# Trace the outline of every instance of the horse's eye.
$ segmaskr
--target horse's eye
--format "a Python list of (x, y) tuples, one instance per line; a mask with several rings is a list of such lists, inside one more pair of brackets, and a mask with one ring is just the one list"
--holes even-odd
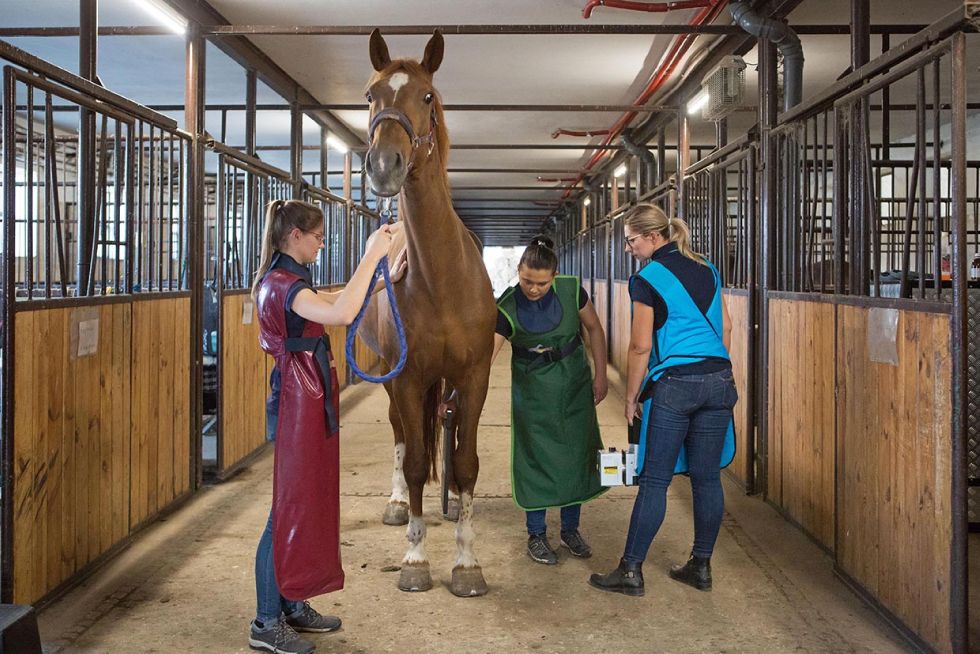
[(368, 92), (364, 94), (366, 99), (369, 103), (373, 103), (373, 98), (370, 92)]
[(434, 97), (432, 92), (426, 94), (424, 98), (424, 102), (427, 104), (431, 104)]

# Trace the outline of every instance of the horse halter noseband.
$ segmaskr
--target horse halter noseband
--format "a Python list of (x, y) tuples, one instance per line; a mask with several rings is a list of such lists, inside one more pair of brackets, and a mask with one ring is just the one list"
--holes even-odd
[(430, 129), (428, 134), (421, 136), (417, 135), (411, 122), (401, 110), (395, 107), (389, 107), (379, 111), (373, 118), (369, 126), (369, 142), (373, 143), (375, 132), (382, 122), (386, 120), (396, 121), (406, 132), (412, 145), (413, 150), (409, 164), (410, 168), (414, 162), (415, 153), (419, 146), (428, 145), (428, 154), (431, 155), (435, 145), (435, 129), (437, 122), (434, 106), (430, 113)]

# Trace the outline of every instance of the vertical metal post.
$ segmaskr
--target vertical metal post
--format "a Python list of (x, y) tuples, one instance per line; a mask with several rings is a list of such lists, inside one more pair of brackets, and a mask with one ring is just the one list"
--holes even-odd
[[(881, 119), (882, 149), (881, 148), (882, 159), (887, 160), (891, 159), (890, 150), (890, 115), (891, 111), (890, 94), (890, 85), (883, 86), (881, 100), (882, 104)], [(881, 34), (881, 47), (882, 53), (886, 52), (890, 47), (890, 34)]]
[[(868, 98), (864, 97), (853, 104), (851, 113), (853, 121), (851, 126), (850, 151), (851, 246), (850, 261), (851, 294), (868, 295), (869, 286), (868, 271), (870, 267), (870, 225), (871, 219), (869, 191), (870, 186), (866, 178), (867, 171), (870, 167), (865, 165), (865, 159), (870, 156), (866, 151), (869, 110)], [(870, 0), (851, 0), (851, 69), (855, 71), (870, 60)]]
[[(95, 114), (91, 110), (79, 107), (79, 146), (77, 164), (77, 275), (76, 286), (78, 295), (88, 295), (90, 272), (94, 250), (95, 228), (95, 207), (96, 191), (95, 187), (96, 137)], [(98, 0), (79, 0), (79, 75), (86, 79), (95, 82), (97, 67), (98, 13)]]
[(290, 143), (290, 174), (293, 185), (293, 198), (297, 199), (301, 199), (302, 193), (303, 137), (302, 133), (303, 123), (303, 114), (299, 107), (298, 102), (293, 101), (290, 106), (291, 116)]
[(761, 145), (761, 187), (759, 191), (759, 258), (758, 263), (759, 285), (758, 310), (759, 322), (757, 347), (758, 357), (754, 363), (757, 373), (754, 393), (758, 424), (757, 434), (759, 457), (756, 479), (756, 489), (764, 493), (768, 493), (768, 380), (768, 356), (769, 316), (768, 293), (773, 284), (775, 256), (772, 246), (777, 210), (776, 206), (777, 162), (774, 139), (770, 130), (775, 126), (778, 106), (777, 86), (776, 47), (770, 40), (760, 40), (758, 44), (760, 69), (759, 104), (759, 118)]
[(677, 216), (683, 220), (687, 220), (687, 208), (688, 202), (685, 191), (684, 171), (688, 168), (690, 159), (690, 136), (688, 114), (683, 106), (677, 109), (678, 125), (677, 182), (677, 195), (678, 199), (677, 210)]
[(967, 353), (968, 324), (967, 319), (967, 281), (966, 172), (967, 70), (965, 34), (959, 31), (952, 38), (951, 182), (951, 264), (953, 291), (953, 309), (951, 318), (952, 370), (952, 432), (951, 497), (952, 526), (950, 580), (950, 634), (953, 652), (966, 652), (968, 645), (968, 587), (967, 538), (968, 534), (967, 493)]
[(657, 135), (657, 178), (655, 182), (655, 185), (663, 184), (667, 179), (666, 172), (666, 138), (665, 129), (661, 128)]
[(760, 378), (758, 357), (759, 345), (759, 307), (758, 266), (757, 252), (759, 236), (759, 218), (757, 198), (757, 151), (755, 147), (749, 147), (747, 173), (748, 199), (747, 222), (747, 287), (748, 291), (747, 304), (747, 324), (748, 330), (746, 359), (748, 363), (746, 373), (746, 383), (748, 408), (746, 412), (745, 439), (747, 450), (747, 469), (745, 473), (746, 492), (752, 494), (756, 492), (756, 470), (755, 466), (756, 444), (755, 434), (759, 424), (760, 401), (758, 399), (757, 379)]
[(186, 49), (185, 96), (185, 127), (192, 136), (187, 182), (189, 286), (191, 290), (190, 309), (190, 393), (189, 416), (191, 471), (191, 491), (201, 486), (203, 472), (202, 449), (203, 378), (203, 320), (202, 303), (204, 290), (203, 265), (205, 256), (204, 243), (204, 187), (205, 179), (204, 152), (206, 43), (198, 24), (192, 22), (188, 25)]
[(15, 126), (16, 84), (13, 67), (7, 66), (4, 70), (4, 79), (2, 111), (3, 115), (3, 233), (2, 270), (3, 282), (2, 307), (4, 326), (3, 334), (4, 358), (2, 369), (2, 415), (3, 437), (0, 441), (0, 482), (2, 489), (0, 512), (0, 603), (13, 603), (14, 537), (13, 528), (14, 460), (13, 462), (15, 432), (14, 427), (15, 339), (15, 315), (14, 311), (15, 293), (15, 272), (16, 166), (16, 131)]

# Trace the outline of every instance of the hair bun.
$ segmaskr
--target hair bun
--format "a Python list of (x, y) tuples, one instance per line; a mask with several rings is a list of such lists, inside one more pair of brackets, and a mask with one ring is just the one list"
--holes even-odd
[(531, 241), (530, 245), (535, 246), (544, 247), (553, 250), (555, 246), (553, 240), (546, 236), (542, 235), (536, 235)]

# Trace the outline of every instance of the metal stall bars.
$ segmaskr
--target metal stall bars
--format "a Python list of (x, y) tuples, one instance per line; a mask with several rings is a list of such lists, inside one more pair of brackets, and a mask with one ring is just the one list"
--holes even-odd
[[(974, 289), (969, 288), (967, 243), (977, 231), (976, 217), (966, 215), (973, 176), (968, 175), (965, 146), (966, 106), (965, 42), (977, 9), (964, 6), (849, 74), (807, 102), (781, 115), (773, 133), (775, 161), (781, 181), (776, 196), (774, 224), (763, 228), (772, 249), (775, 276), (766, 297), (770, 319), (766, 373), (768, 471), (767, 498), (833, 553), (839, 574), (918, 646), (946, 651), (966, 651), (966, 587), (967, 475), (969, 408), (968, 346), (968, 313)], [(910, 173), (897, 184), (889, 159), (876, 159), (866, 114), (887, 91), (889, 102), (914, 94), (914, 120), (906, 136), (915, 137), (911, 160), (901, 160)]]
[(289, 174), (254, 157), (212, 140), (206, 146), (217, 155), (216, 192), (216, 223), (208, 226), (206, 239), (208, 264), (205, 276), (205, 330), (204, 349), (206, 378), (213, 380), (205, 390), (206, 419), (202, 436), (205, 473), (222, 481), (249, 464), (266, 443), (265, 399), (268, 393), (268, 382), (274, 363), (258, 346), (258, 327), (250, 290), (260, 263), (266, 209), (270, 201), (293, 198), (293, 183)]
[[(188, 257), (187, 174), (190, 137), (168, 118), (0, 42), (0, 57), (18, 65), (3, 67), (3, 305), (4, 309), (3, 414), (3, 515), (0, 578), (0, 602), (36, 603), (57, 593), (109, 555), (141, 527), (180, 503), (194, 488), (190, 392), (190, 295), (185, 274)], [(85, 110), (94, 119), (94, 170), (87, 183), (78, 174), (79, 131), (65, 116)], [(75, 239), (81, 224), (93, 237), (91, 247), (79, 253)], [(91, 214), (79, 215), (74, 202), (82, 192), (93, 198)]]

